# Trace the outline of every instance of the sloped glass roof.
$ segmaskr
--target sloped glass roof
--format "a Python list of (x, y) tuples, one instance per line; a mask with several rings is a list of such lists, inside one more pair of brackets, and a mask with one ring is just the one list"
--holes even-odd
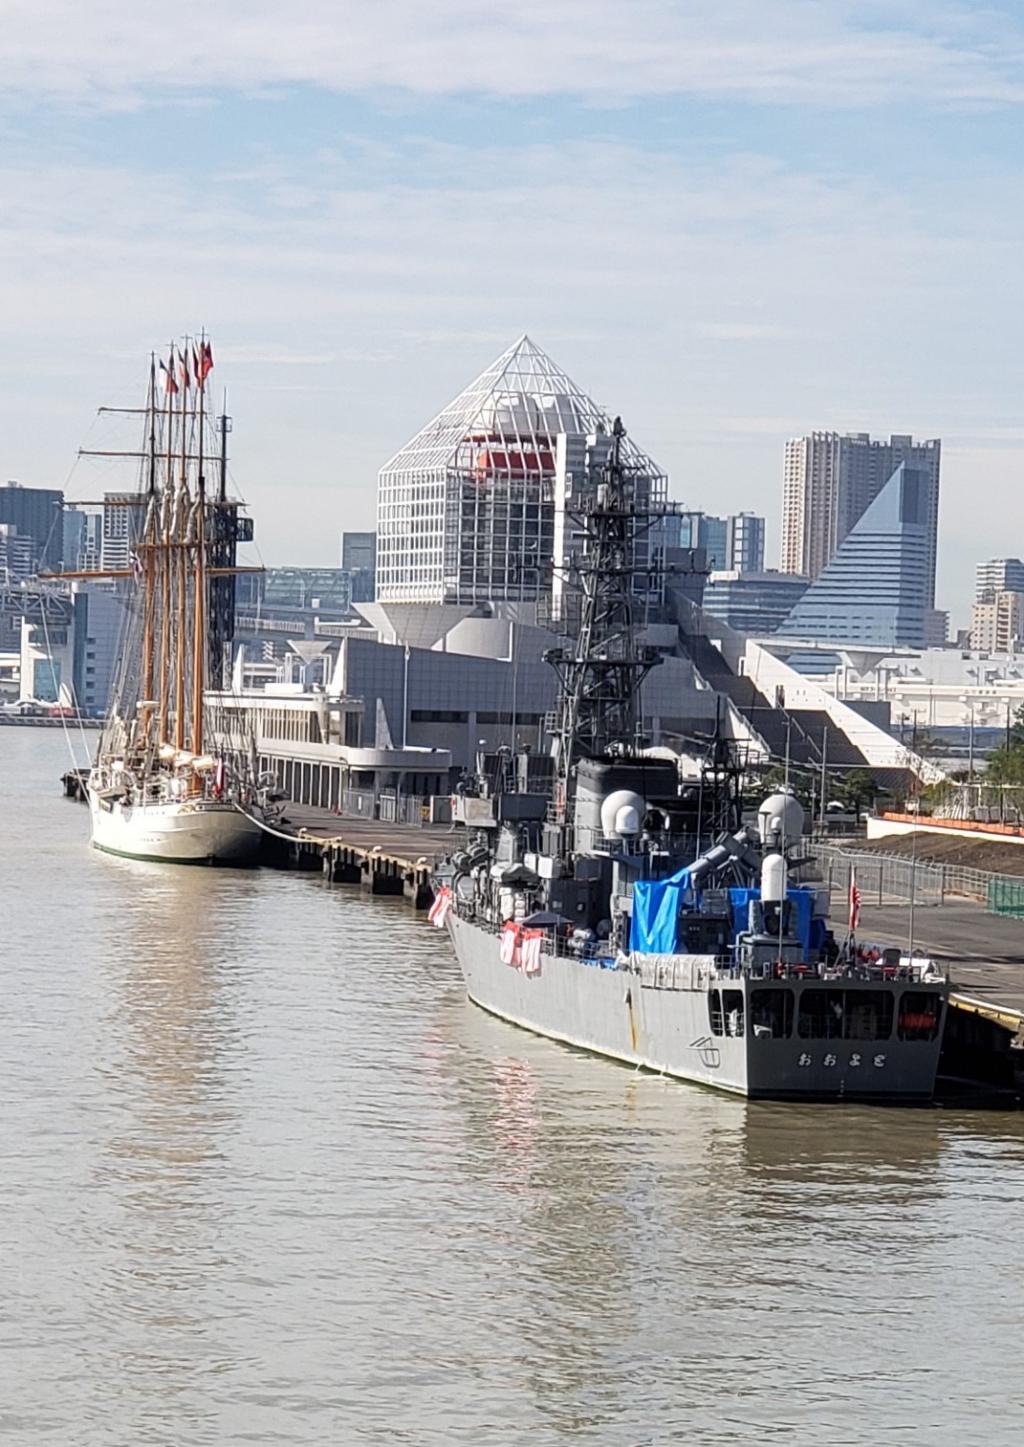
[[(586, 434), (611, 427), (609, 416), (525, 334), (501, 355), (386, 463), (380, 472), (476, 471), (483, 457), (500, 471), (551, 471), (554, 440), (560, 432)], [(626, 463), (652, 475), (661, 475), (661, 470), (627, 437), (624, 450)]]

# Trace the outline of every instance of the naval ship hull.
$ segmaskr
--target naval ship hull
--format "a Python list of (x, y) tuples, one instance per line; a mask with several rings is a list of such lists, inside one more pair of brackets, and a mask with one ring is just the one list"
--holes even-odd
[(89, 791), (93, 846), (102, 851), (125, 857), (164, 863), (242, 865), (256, 863), (261, 843), (261, 831), (257, 823), (229, 802), (203, 799), (134, 804)]
[[(692, 988), (645, 983), (642, 971), (603, 967), (568, 956), (541, 953), (539, 970), (530, 974), (502, 962), (496, 934), (452, 913), (448, 922), (470, 1000), (486, 1011), (534, 1033), (644, 1069), (749, 1098), (820, 1101), (928, 1102), (933, 1095), (940, 1051), (946, 986), (906, 985), (919, 999), (924, 989), (936, 1002), (937, 1021), (933, 1039), (899, 1039), (896, 1022), (899, 996), (893, 999), (893, 1022), (886, 1038), (804, 1038), (799, 1035), (800, 995), (808, 989), (842, 991), (845, 997), (866, 1001), (878, 984), (815, 980), (781, 982), (726, 978), (712, 980), (691, 969)], [(716, 991), (739, 1012), (732, 1019), (752, 1022), (770, 994), (777, 995), (777, 1017), (789, 1022), (779, 1037), (752, 1029), (739, 1036), (730, 1033), (729, 1012), (711, 1008)]]

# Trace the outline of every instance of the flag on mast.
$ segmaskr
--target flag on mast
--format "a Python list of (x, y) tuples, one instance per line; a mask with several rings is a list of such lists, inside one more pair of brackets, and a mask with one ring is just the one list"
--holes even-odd
[(849, 893), (849, 928), (851, 933), (856, 932), (859, 922), (862, 897), (856, 881), (856, 873), (855, 868), (851, 867)]
[(195, 367), (195, 372), (200, 388), (203, 384), (207, 376), (214, 366), (211, 343), (203, 342)]
[(181, 351), (179, 359), (183, 388), (187, 391), (190, 385), (190, 377), (187, 351)]
[(159, 366), (164, 375), (164, 386), (165, 394), (177, 394), (179, 388), (173, 373), (173, 353), (170, 366), (161, 359), (159, 362)]
[(438, 928), (443, 928), (452, 909), (454, 903), (452, 889), (448, 886), (441, 886), (438, 890), (437, 894), (428, 914), (428, 921)]

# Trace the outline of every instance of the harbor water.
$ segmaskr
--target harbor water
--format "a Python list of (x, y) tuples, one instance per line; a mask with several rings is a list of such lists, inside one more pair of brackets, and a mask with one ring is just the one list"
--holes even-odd
[(24, 728), (0, 732), (0, 876), (2, 880), (0, 1168), (0, 1440), (15, 1447), (227, 1447), (232, 1444), (440, 1447), (655, 1447), (659, 1444), (1011, 1444), (1024, 1432), (1024, 1267), (1024, 1115), (751, 1104), (640, 1074), (525, 1035), (466, 1005), (448, 941), (398, 901), (369, 900), (308, 875), (143, 865), (90, 851), (86, 810), (62, 798), (57, 780), (69, 760), (59, 731)]

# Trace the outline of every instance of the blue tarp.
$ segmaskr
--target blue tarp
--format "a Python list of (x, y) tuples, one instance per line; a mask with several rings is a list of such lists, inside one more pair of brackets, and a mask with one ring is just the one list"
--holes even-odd
[[(630, 948), (637, 953), (662, 954), (676, 953), (678, 946), (678, 917), (683, 904), (694, 902), (689, 868), (684, 868), (665, 880), (639, 881), (634, 885)], [(792, 929), (809, 957), (818, 952), (824, 943), (825, 922), (813, 918), (814, 888), (796, 886), (786, 892), (791, 905)], [(759, 887), (731, 887), (728, 891), (730, 906), (730, 922), (733, 936), (747, 930), (750, 899), (760, 899)]]
[(630, 942), (631, 949), (639, 953), (660, 954), (675, 953), (677, 946), (677, 925), (680, 909), (691, 889), (689, 868), (684, 868), (665, 880), (639, 881), (634, 884)]
[[(814, 891), (795, 886), (787, 891), (787, 898), (791, 905), (792, 929), (808, 954), (820, 947), (822, 940), (814, 937), (822, 931), (814, 928), (813, 913)], [(751, 899), (760, 899), (760, 889), (753, 887), (730, 887), (729, 892), (731, 923), (734, 936), (747, 930), (749, 917), (749, 903)]]

